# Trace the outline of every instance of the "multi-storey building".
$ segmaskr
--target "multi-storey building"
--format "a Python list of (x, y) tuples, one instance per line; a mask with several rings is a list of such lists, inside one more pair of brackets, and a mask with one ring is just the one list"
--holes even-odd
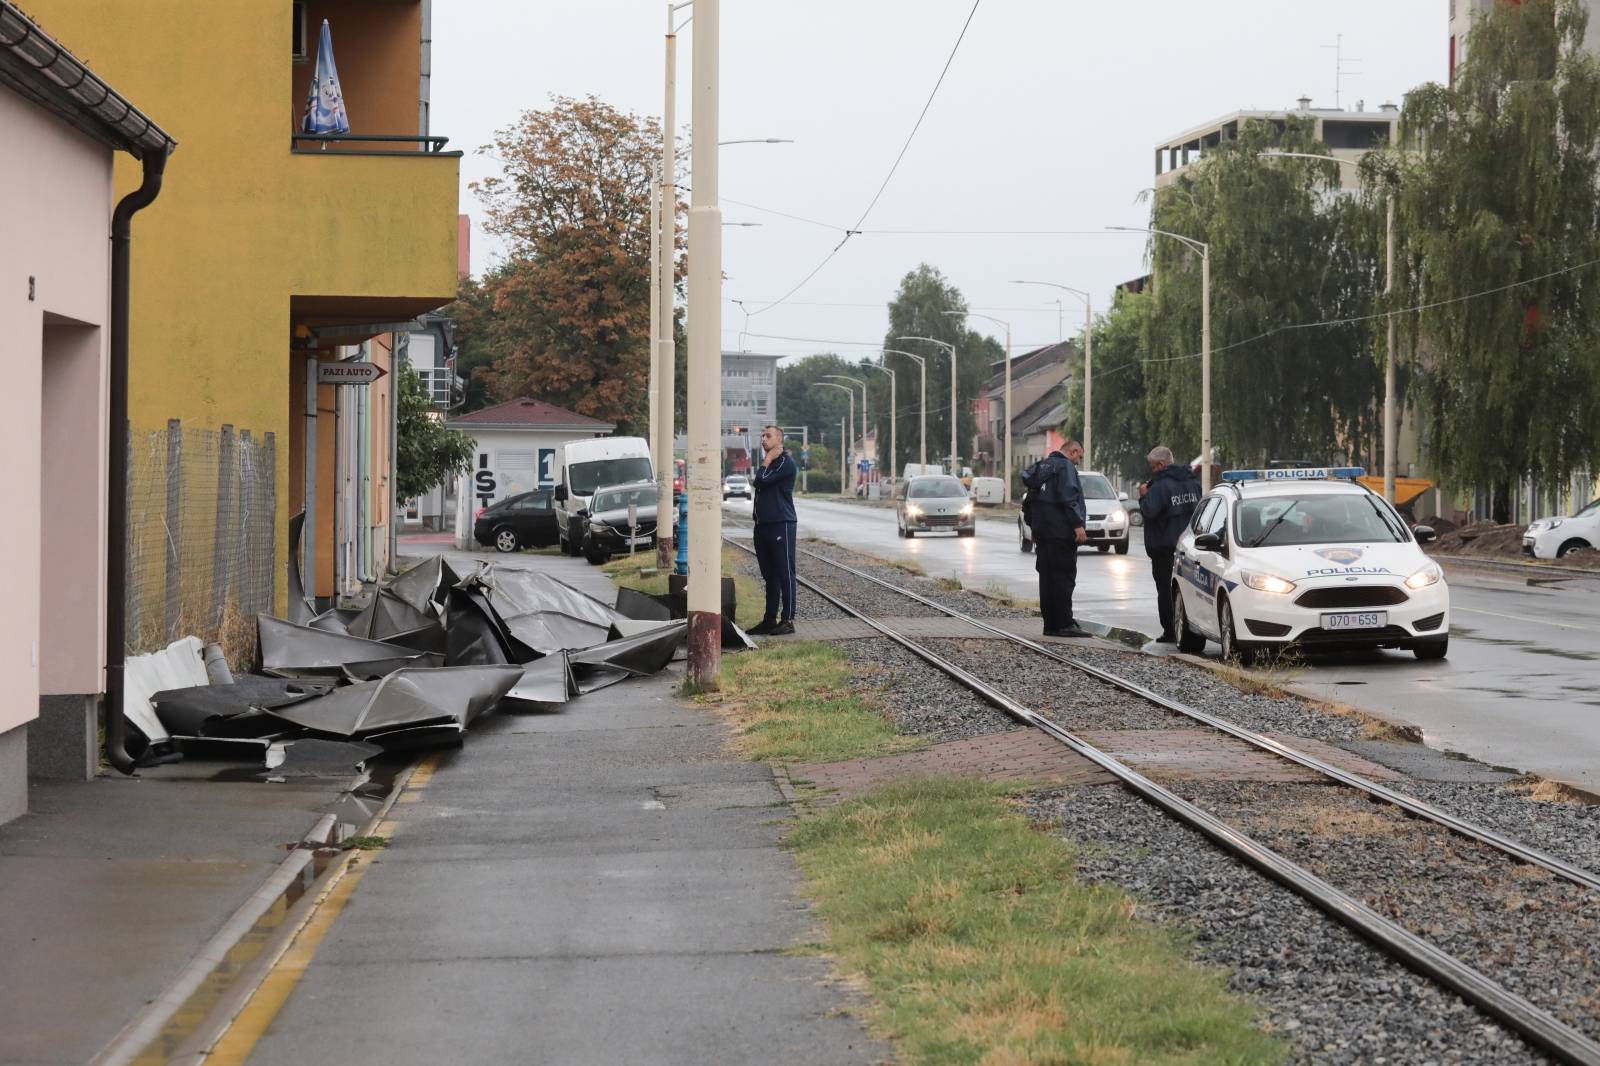
[[(1469, 37), (1473, 24), (1478, 17), (1490, 10), (1495, 0), (1449, 0), (1449, 16), (1448, 63), (1449, 79), (1453, 83), (1457, 67), (1465, 59)], [(1590, 14), (1590, 20), (1586, 30), (1584, 45), (1590, 51), (1600, 51), (1600, 19), (1596, 19), (1593, 4), (1588, 0), (1584, 0), (1584, 6)]]
[(725, 352), (721, 353), (721, 432), (726, 435), (751, 433), (758, 435), (762, 427), (777, 420), (777, 391), (776, 366), (781, 356), (742, 352)]
[[(1375, 112), (1365, 111), (1360, 103), (1354, 110), (1312, 108), (1310, 97), (1301, 97), (1294, 109), (1237, 111), (1191, 129), (1158, 144), (1154, 151), (1154, 185), (1158, 189), (1171, 185), (1185, 168), (1201, 161), (1209, 150), (1236, 137), (1242, 124), (1255, 120), (1270, 123), (1282, 129), (1290, 116), (1311, 120), (1314, 124), (1314, 136), (1328, 146), (1334, 157), (1354, 162), (1375, 147), (1392, 142), (1399, 115), (1398, 105), (1386, 103)], [(1353, 168), (1341, 167), (1341, 182), (1344, 188), (1355, 188), (1359, 182)]]

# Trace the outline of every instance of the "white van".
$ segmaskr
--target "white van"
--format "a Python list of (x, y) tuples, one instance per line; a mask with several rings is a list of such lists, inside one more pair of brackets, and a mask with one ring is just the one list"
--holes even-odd
[(655, 480), (649, 447), (642, 437), (599, 437), (570, 441), (559, 447), (556, 458), (555, 513), (560, 547), (565, 554), (577, 555), (581, 547), (569, 539), (570, 520), (580, 511), (587, 510), (596, 489), (612, 485)]

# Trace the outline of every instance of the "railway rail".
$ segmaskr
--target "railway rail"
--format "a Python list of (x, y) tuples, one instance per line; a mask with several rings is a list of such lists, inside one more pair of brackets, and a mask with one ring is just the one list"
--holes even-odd
[[(1132, 792), (1344, 925), (1405, 966), (1452, 991), (1560, 1062), (1600, 1066), (1600, 1043), (1324, 879), (1095, 746), (1051, 718), (1027, 706), (955, 662), (862, 611), (809, 578), (799, 576), (799, 584), (834, 607), (906, 649), (1012, 719), (1044, 733), (1116, 778)], [(804, 548), (797, 554), (967, 624), (987, 636), (1008, 641), (1105, 684), (1225, 734), (1497, 852), (1516, 863), (1537, 867), (1591, 892), (1600, 892), (1600, 876), (1511, 838), (1344, 769), (1272, 738), (1174, 700), (1142, 685), (847, 564)], [(730, 538), (727, 543), (749, 552), (749, 546)]]

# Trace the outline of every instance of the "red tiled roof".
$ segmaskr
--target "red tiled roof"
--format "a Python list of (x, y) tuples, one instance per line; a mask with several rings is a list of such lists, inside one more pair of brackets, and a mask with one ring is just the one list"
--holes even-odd
[(607, 430), (615, 428), (614, 424), (577, 413), (549, 403), (523, 397), (476, 411), (448, 420), (450, 426), (496, 425), (533, 428), (546, 427), (588, 427)]

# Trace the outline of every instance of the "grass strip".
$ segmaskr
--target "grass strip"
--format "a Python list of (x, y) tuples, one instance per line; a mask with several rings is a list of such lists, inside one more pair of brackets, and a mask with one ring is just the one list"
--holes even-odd
[(736, 727), (735, 747), (749, 758), (787, 762), (822, 762), (878, 756), (922, 748), (926, 742), (901, 735), (868, 693), (849, 684), (856, 670), (840, 649), (823, 641), (770, 642), (758, 652), (730, 655), (723, 658), (720, 691), (699, 696), (700, 703), (714, 707)]
[(1183, 939), (1166, 928), (1135, 919), (1136, 902), (1113, 887), (1087, 886), (1075, 880), (1072, 852), (1063, 840), (1038, 831), (1003, 799), (1003, 787), (967, 779), (932, 778), (889, 785), (794, 825), (789, 840), (830, 937), (825, 948), (847, 972), (859, 973), (878, 1005), (875, 1022), (908, 1062), (923, 1064), (981, 1063), (985, 1066), (1031, 1063), (1250, 1064), (1283, 1062), (1289, 1051), (1283, 1043), (1251, 1027), (1251, 1004), (1225, 991), (1222, 973), (1186, 960)]

